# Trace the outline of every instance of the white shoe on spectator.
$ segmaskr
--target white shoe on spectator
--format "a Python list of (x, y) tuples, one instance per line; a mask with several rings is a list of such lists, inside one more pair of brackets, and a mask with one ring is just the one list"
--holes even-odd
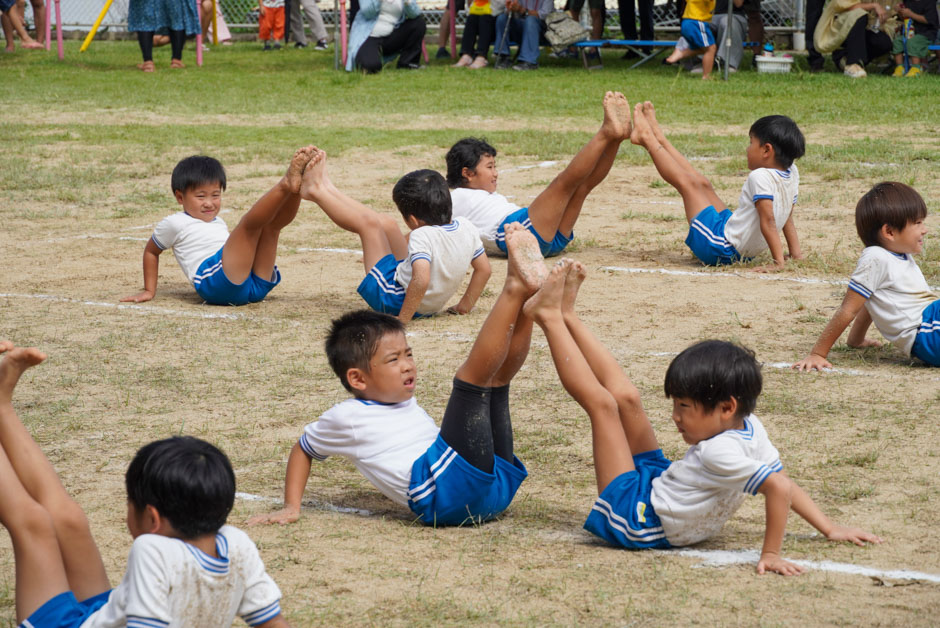
[(864, 78), (868, 75), (865, 70), (861, 65), (857, 64), (850, 64), (845, 67), (844, 71), (844, 75), (853, 78)]
[(695, 65), (690, 71), (691, 74), (702, 74), (703, 72), (703, 66), (701, 65)]

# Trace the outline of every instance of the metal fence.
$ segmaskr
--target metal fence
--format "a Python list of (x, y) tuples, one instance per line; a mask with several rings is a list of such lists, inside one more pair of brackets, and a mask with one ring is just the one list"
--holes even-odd
[[(784, 32), (798, 30), (798, 17), (802, 15), (802, 6), (797, 5), (804, 0), (763, 0), (761, 10), (764, 23), (769, 30)], [(60, 3), (64, 29), (88, 30), (99, 14), (104, 4), (103, 0), (71, 0)], [(257, 0), (217, 0), (225, 18), (231, 28), (257, 29)], [(657, 29), (678, 29), (679, 20), (673, 0), (657, 2), (654, 6), (654, 22)], [(102, 24), (102, 29), (125, 30), (129, 0), (114, 0)], [(429, 27), (437, 29), (447, 4), (442, 0), (418, 0), (424, 11)], [(618, 36), (620, 32), (619, 12), (617, 8), (617, 0), (606, 0), (606, 27), (611, 34)], [(334, 0), (320, 0), (320, 6), (325, 22), (329, 25), (334, 25), (338, 13), (335, 8)], [(29, 24), (33, 23), (31, 5), (26, 2), (26, 17)], [(461, 11), (456, 20), (458, 28), (462, 28), (466, 13)], [(556, 0), (556, 4), (560, 9), (564, 4), (564, 0)]]

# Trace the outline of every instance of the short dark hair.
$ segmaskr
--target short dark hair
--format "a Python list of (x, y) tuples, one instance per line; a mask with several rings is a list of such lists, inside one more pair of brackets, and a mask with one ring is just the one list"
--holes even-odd
[(463, 175), (463, 168), (474, 170), (484, 156), (488, 155), (495, 158), (497, 154), (496, 149), (483, 138), (468, 137), (460, 140), (453, 145), (447, 153), (445, 159), (447, 167), (447, 182), (450, 188), (456, 188), (466, 185), (467, 181)]
[(757, 139), (761, 145), (769, 143), (773, 148), (777, 162), (784, 168), (789, 168), (795, 160), (805, 155), (805, 138), (796, 123), (787, 116), (779, 115), (771, 115), (759, 119), (750, 126), (749, 134)]
[(452, 219), (452, 203), (450, 192), (442, 175), (434, 170), (422, 169), (405, 174), (396, 184), (393, 189), (393, 200), (404, 218), (414, 216), (429, 225), (442, 225), (450, 223)]
[(235, 476), (230, 462), (223, 452), (208, 442), (190, 436), (175, 436), (147, 444), (138, 451), (128, 467), (125, 478), (128, 499), (140, 512), (150, 504), (163, 516), (184, 539), (191, 539), (218, 531), (224, 524), (234, 504), (235, 490)]
[(903, 183), (887, 181), (877, 184), (860, 199), (856, 206), (855, 218), (857, 233), (866, 246), (882, 245), (879, 239), (881, 228), (886, 225), (900, 231), (910, 223), (925, 219), (927, 215), (927, 208), (925, 202), (919, 193), (911, 187)]
[(734, 398), (737, 402), (737, 417), (742, 418), (753, 412), (762, 389), (761, 367), (751, 350), (729, 342), (717, 340), (705, 340), (686, 348), (670, 363), (665, 376), (664, 389), (667, 398), (687, 398), (701, 404), (707, 411), (711, 411), (720, 403)]
[(325, 343), (325, 349), (330, 366), (338, 377), (346, 390), (355, 394), (347, 379), (347, 371), (351, 368), (357, 368), (369, 371), (370, 362), (382, 338), (391, 333), (405, 333), (405, 326), (398, 318), (382, 313), (369, 310), (358, 310), (347, 313), (332, 321)]
[(215, 183), (219, 183), (223, 192), (226, 188), (226, 174), (223, 166), (219, 161), (211, 157), (199, 155), (195, 155), (183, 159), (175, 167), (171, 176), (171, 186), (174, 193), (178, 191), (185, 192), (200, 185)]

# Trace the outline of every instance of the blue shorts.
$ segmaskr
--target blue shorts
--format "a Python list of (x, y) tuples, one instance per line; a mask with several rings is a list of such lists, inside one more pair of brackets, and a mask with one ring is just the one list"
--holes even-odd
[(399, 314), (405, 297), (406, 289), (397, 283), (395, 275), (400, 260), (396, 260), (393, 254), (388, 254), (377, 262), (358, 286), (357, 291), (360, 295), (373, 310), (395, 316)]
[(921, 325), (914, 341), (911, 351), (912, 355), (933, 366), (940, 366), (940, 300), (936, 300), (927, 307), (924, 311)]
[(636, 469), (622, 474), (613, 480), (598, 497), (584, 525), (585, 529), (612, 544), (631, 549), (667, 548), (671, 547), (665, 536), (659, 517), (655, 513), (650, 500), (652, 481), (666, 470), (671, 463), (663, 454), (661, 449), (640, 453), (632, 458)]
[(511, 463), (495, 455), (493, 473), (487, 473), (469, 464), (439, 436), (434, 443), (413, 463), (409, 494), (409, 506), (425, 525), (457, 525), (478, 523), (496, 517), (508, 507), (522, 482), (527, 476), (527, 470), (516, 456)]
[(573, 233), (569, 236), (565, 236), (559, 230), (555, 235), (551, 242), (545, 241), (536, 231), (532, 225), (529, 215), (528, 208), (522, 208), (510, 214), (504, 218), (497, 230), (495, 243), (503, 253), (507, 253), (505, 241), (505, 226), (514, 222), (518, 222), (535, 236), (539, 244), (543, 257), (557, 256), (563, 251), (573, 238)]
[(77, 628), (91, 615), (107, 603), (111, 593), (110, 590), (79, 602), (70, 590), (57, 595), (46, 602), (23, 622), (19, 628)]
[(0, 0), (0, 12), (6, 13), (12, 9), (16, 2), (16, 0)]
[(700, 21), (688, 19), (681, 19), (681, 36), (685, 38), (690, 45), (690, 49), (697, 50), (706, 48), (715, 44), (714, 35), (708, 23)]
[(273, 281), (263, 279), (252, 273), (242, 284), (234, 284), (226, 277), (222, 267), (222, 254), (224, 247), (204, 261), (198, 268), (193, 280), (195, 291), (208, 303), (214, 305), (243, 305), (262, 301), (271, 290), (281, 282), (281, 274), (275, 265)]
[(708, 206), (695, 217), (690, 225), (689, 232), (685, 242), (696, 257), (706, 265), (713, 265), (730, 264), (743, 259), (736, 249), (725, 239), (724, 233), (725, 225), (733, 213), (729, 208), (718, 213), (713, 206)]

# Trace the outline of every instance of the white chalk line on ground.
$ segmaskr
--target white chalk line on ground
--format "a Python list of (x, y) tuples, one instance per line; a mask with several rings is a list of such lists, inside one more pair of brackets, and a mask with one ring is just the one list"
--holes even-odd
[(536, 164), (519, 166), (508, 168), (504, 168), (500, 170), (500, 173), (505, 173), (525, 170), (537, 168), (548, 168), (557, 165), (558, 161), (543, 161)]
[[(790, 562), (814, 570), (856, 575), (861, 575), (879, 579), (884, 578), (898, 580), (914, 580), (940, 583), (940, 574), (933, 574), (904, 569), (885, 570), (852, 564), (829, 561), (816, 561), (786, 558)], [(675, 550), (664, 550), (662, 553), (698, 558), (704, 561), (696, 567), (721, 567), (738, 564), (749, 564), (756, 565), (760, 558), (760, 552), (756, 550), (712, 550), (679, 549)]]
[[(301, 506), (310, 509), (328, 511), (347, 514), (355, 514), (361, 516), (371, 516), (375, 514), (368, 510), (349, 507), (335, 506), (335, 505), (317, 500), (305, 500), (301, 502)], [(284, 503), (282, 499), (273, 498), (241, 492), (236, 492), (235, 497), (247, 501), (259, 501), (279, 505)]]

